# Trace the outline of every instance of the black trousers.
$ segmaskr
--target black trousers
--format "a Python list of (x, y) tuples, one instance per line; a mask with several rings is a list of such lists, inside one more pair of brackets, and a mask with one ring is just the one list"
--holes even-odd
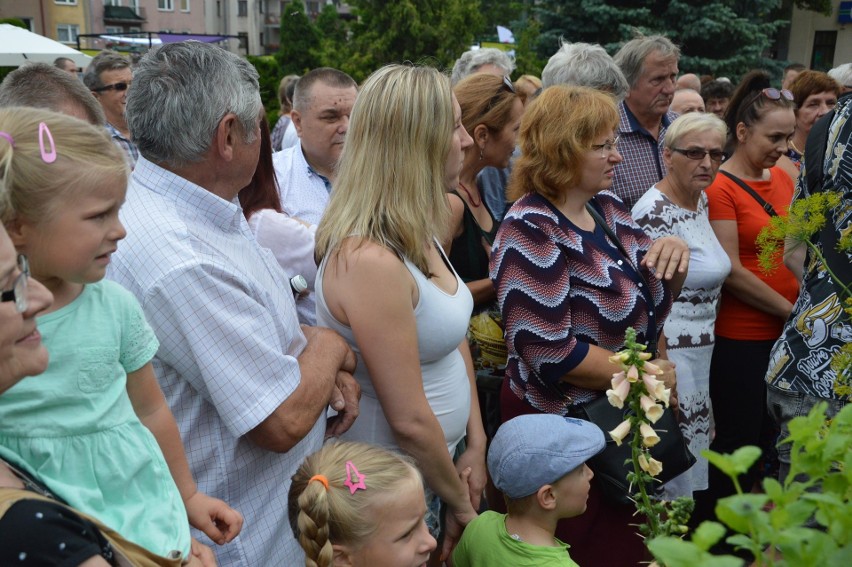
[[(771, 422), (767, 413), (765, 376), (768, 368), (770, 352), (776, 340), (749, 341), (737, 340), (717, 336), (710, 367), (710, 394), (715, 426), (715, 435), (709, 449), (721, 453), (731, 453), (741, 447), (748, 445), (761, 446), (763, 437), (770, 428)], [(719, 499), (736, 493), (732, 481), (714, 466), (710, 464), (707, 490), (695, 493), (696, 508), (692, 521), (696, 525), (705, 519), (715, 519), (714, 507)], [(738, 479), (744, 492), (749, 492), (759, 473), (756, 465)]]

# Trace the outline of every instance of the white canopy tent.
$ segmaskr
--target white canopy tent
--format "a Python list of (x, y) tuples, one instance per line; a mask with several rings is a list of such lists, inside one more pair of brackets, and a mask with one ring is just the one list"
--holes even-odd
[(0, 24), (0, 66), (18, 67), (29, 61), (51, 63), (58, 57), (66, 57), (74, 61), (77, 66), (81, 68), (86, 67), (92, 58), (70, 47), (56, 41), (34, 33), (22, 28), (8, 24)]

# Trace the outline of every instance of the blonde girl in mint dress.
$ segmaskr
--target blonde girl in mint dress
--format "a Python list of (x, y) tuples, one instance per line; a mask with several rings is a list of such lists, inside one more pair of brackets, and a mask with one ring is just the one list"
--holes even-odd
[(50, 310), (38, 318), (38, 326), (51, 359), (46, 373), (15, 385), (0, 400), (0, 456), (35, 475), (66, 503), (98, 519), (128, 539), (157, 554), (193, 563), (211, 552), (190, 539), (190, 523), (220, 545), (232, 540), (242, 527), (242, 516), (223, 502), (198, 492), (190, 474), (178, 429), (157, 382), (151, 363), (159, 344), (134, 297), (117, 284), (103, 280), (111, 255), (126, 233), (117, 216), (125, 197), (127, 173), (124, 158), (103, 131), (70, 117), (36, 109), (8, 108), (0, 112), (0, 176), (11, 201), (11, 214), (2, 219), (19, 253), (27, 256), (32, 276), (53, 292), (55, 301)]

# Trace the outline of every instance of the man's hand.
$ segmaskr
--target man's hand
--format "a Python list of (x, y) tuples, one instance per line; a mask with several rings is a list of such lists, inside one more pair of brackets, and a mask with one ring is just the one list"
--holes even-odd
[[(326, 437), (338, 437), (347, 431), (352, 425), (359, 414), (359, 402), (361, 394), (360, 386), (349, 371), (342, 369), (337, 373), (336, 383), (330, 398), (330, 405), (338, 414), (328, 419)], [(354, 371), (354, 362), (352, 367)]]

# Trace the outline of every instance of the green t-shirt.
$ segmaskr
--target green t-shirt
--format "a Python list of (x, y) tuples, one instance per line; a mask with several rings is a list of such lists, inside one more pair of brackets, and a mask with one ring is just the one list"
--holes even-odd
[(487, 510), (465, 528), (462, 537), (453, 554), (453, 563), (455, 567), (491, 567), (496, 566), (529, 567), (580, 567), (569, 557), (567, 544), (557, 540), (558, 547), (547, 547), (534, 545), (512, 538), (508, 533), (505, 526), (506, 515)]

